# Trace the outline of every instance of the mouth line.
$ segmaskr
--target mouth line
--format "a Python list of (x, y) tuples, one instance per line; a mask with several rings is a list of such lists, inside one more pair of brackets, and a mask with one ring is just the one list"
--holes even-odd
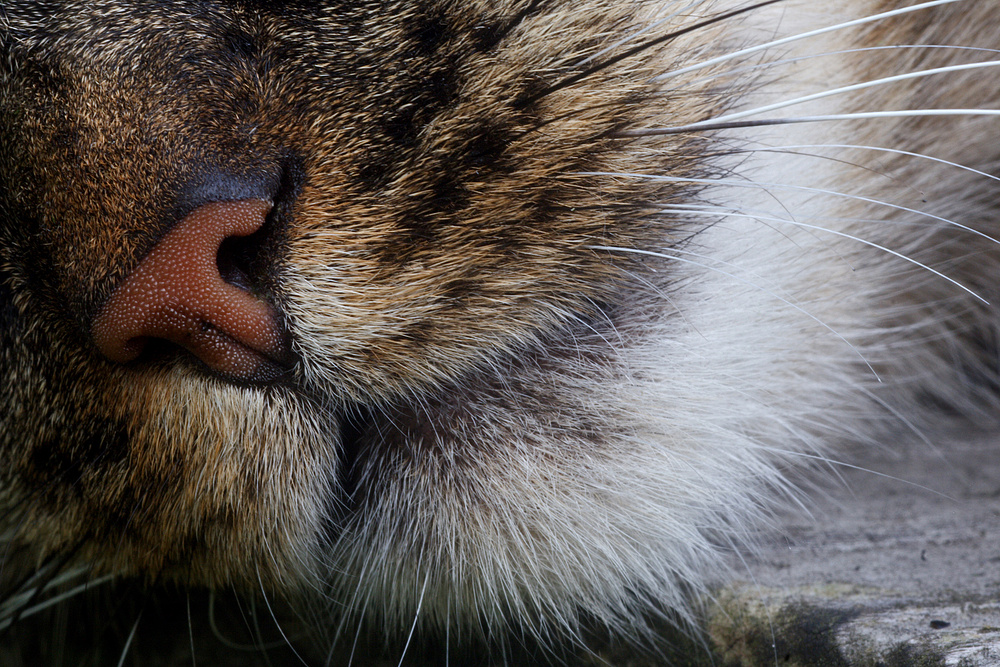
[(279, 356), (249, 346), (208, 322), (201, 322), (202, 347), (209, 338), (219, 350), (243, 361), (243, 368), (253, 368), (248, 372), (231, 373), (222, 368), (213, 368), (183, 344), (154, 337), (138, 337), (129, 342), (142, 347), (141, 352), (128, 366), (139, 367), (161, 360), (174, 358), (175, 362), (183, 362), (207, 375), (237, 386), (262, 386), (285, 383), (290, 380), (299, 361), (298, 356), (289, 350), (287, 354)]
[(371, 408), (360, 404), (352, 404), (337, 410), (337, 418), (339, 426), (339, 440), (337, 458), (338, 465), (335, 476), (336, 491), (327, 514), (326, 531), (329, 537), (335, 540), (339, 534), (343, 532), (358, 513), (361, 503), (358, 493), (361, 483), (361, 466), (365, 444), (370, 438), (375, 426), (374, 414)]
[[(208, 368), (215, 375), (238, 381), (248, 381), (256, 383), (268, 383), (292, 372), (297, 360), (288, 343), (288, 331), (281, 326), (281, 336), (286, 341), (278, 353), (256, 347), (244, 342), (224, 329), (216, 326), (207, 321), (201, 321), (201, 330), (204, 335), (213, 337), (219, 346), (228, 348), (241, 357), (249, 356), (258, 360), (259, 364), (253, 372), (236, 374), (210, 367), (207, 363), (199, 359), (200, 363)], [(191, 350), (187, 350), (188, 354), (197, 357)]]

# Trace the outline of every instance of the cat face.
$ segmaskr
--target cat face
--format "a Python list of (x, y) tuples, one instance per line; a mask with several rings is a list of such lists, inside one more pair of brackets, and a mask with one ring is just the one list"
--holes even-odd
[[(612, 134), (617, 127), (656, 122), (662, 112), (642, 104), (653, 69), (634, 57), (627, 74), (598, 70), (574, 82), (603, 44), (580, 11), (550, 10), (538, 18), (514, 5), (411, 4), (247, 7), (234, 3), (76, 3), (14, 4), (5, 9), (3, 104), (4, 420), (5, 486), (25, 538), (44, 555), (75, 549), (103, 570), (217, 585), (230, 582), (292, 587), (325, 571), (331, 549), (361, 561), (373, 539), (409, 560), (414, 539), (455, 541), (434, 557), (476, 563), (488, 545), (522, 541), (538, 510), (519, 507), (533, 486), (559, 472), (562, 460), (608, 456), (601, 417), (544, 377), (607, 372), (618, 301), (643, 274), (642, 262), (620, 261), (599, 247), (640, 247), (690, 230), (664, 230), (654, 209), (685, 186), (635, 184), (605, 176), (682, 149), (691, 139), (670, 139), (639, 147)], [(609, 5), (602, 20), (627, 26), (637, 7)], [(674, 108), (690, 113), (709, 104), (696, 93)], [(552, 46), (540, 42), (553, 29), (569, 35)]]
[[(823, 131), (783, 128), (776, 138), (741, 133), (739, 110), (833, 89), (898, 68), (917, 71), (899, 54), (874, 67), (870, 58), (846, 54), (784, 82), (748, 45), (766, 43), (786, 10), (794, 27), (816, 20), (802, 3), (696, 3), (690, 12), (663, 2), (12, 2), (0, 9), (0, 446), (4, 513), (14, 542), (38, 558), (85, 563), (95, 572), (283, 591), (316, 586), (391, 627), (483, 622), (490, 628), (513, 616), (532, 626), (558, 623), (582, 609), (613, 625), (648, 606), (683, 608), (687, 591), (717, 562), (718, 542), (741, 532), (768, 488), (781, 485), (778, 463), (818, 448), (845, 421), (878, 418), (883, 398), (868, 402), (883, 376), (907, 385), (916, 372), (947, 364), (932, 344), (893, 367), (892, 360), (915, 339), (886, 331), (942, 322), (922, 305), (955, 298), (975, 308), (978, 273), (926, 271), (926, 258), (956, 241), (934, 222), (975, 198), (967, 175), (891, 152), (877, 156), (886, 173), (898, 168), (938, 193), (925, 216), (901, 197), (889, 206), (869, 195), (868, 185), (891, 191), (876, 177), (863, 142)], [(872, 22), (787, 48), (771, 47), (763, 60), (796, 62), (794, 48), (816, 53), (856, 49), (889, 34), (898, 42), (950, 39), (924, 25), (956, 25), (958, 13), (946, 8)], [(980, 126), (889, 121), (875, 132), (908, 136), (890, 149), (926, 152), (945, 128)], [(825, 101), (824, 113), (895, 109), (861, 91)], [(844, 3), (856, 18), (875, 16), (879, 2)], [(897, 95), (909, 100), (931, 99), (919, 80)], [(875, 225), (912, 217), (915, 232)], [(943, 339), (965, 324), (947, 325), (929, 336)], [(972, 109), (981, 85), (965, 91)]]

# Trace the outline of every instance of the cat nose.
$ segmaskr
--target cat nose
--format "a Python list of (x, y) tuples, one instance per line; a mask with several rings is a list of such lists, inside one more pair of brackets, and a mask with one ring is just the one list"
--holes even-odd
[(192, 211), (165, 235), (114, 292), (93, 321), (92, 336), (97, 348), (111, 361), (124, 363), (137, 359), (150, 339), (163, 339), (184, 347), (213, 371), (226, 378), (239, 381), (258, 382), (273, 380), (286, 370), (291, 356), (288, 336), (275, 309), (264, 300), (225, 280), (219, 272), (219, 248), (227, 238), (248, 236), (262, 227), (272, 206), (270, 201), (248, 199), (204, 204)]

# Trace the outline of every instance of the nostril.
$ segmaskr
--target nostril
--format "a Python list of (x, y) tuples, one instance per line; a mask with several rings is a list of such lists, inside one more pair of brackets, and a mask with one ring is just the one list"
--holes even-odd
[(244, 239), (237, 237), (231, 237), (224, 240), (220, 246), (216, 259), (216, 265), (222, 280), (248, 292), (252, 291), (251, 268), (251, 261), (248, 256)]
[(214, 202), (200, 206), (185, 217), (158, 243), (111, 296), (94, 321), (91, 334), (99, 350), (110, 360), (123, 363), (138, 357), (149, 338), (163, 339), (186, 348), (212, 370), (228, 378), (247, 381), (266, 381), (279, 376), (291, 357), (288, 338), (278, 314), (271, 305), (251, 293), (246, 250), (254, 245), (241, 245), (243, 239), (259, 231), (264, 224), (272, 203), (261, 200), (243, 200), (232, 202)]
[(216, 267), (223, 281), (258, 296), (269, 293), (274, 289), (273, 277), (274, 263), (280, 251), (277, 241), (275, 214), (274, 208), (266, 214), (261, 227), (250, 234), (243, 236), (232, 235), (224, 239), (218, 249), (216, 256)]

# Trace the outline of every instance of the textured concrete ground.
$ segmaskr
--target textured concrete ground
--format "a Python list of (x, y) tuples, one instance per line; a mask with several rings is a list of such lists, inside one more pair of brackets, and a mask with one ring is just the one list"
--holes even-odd
[(974, 667), (1000, 664), (1000, 435), (962, 435), (933, 437), (932, 444), (912, 446), (903, 457), (889, 458), (876, 453), (851, 460), (869, 470), (842, 469), (843, 482), (810, 507), (811, 515), (792, 511), (779, 516), (778, 530), (767, 535), (765, 549), (744, 563), (733, 561), (743, 575), (723, 588), (708, 628), (722, 663), (742, 665), (864, 666), (943, 665)]

